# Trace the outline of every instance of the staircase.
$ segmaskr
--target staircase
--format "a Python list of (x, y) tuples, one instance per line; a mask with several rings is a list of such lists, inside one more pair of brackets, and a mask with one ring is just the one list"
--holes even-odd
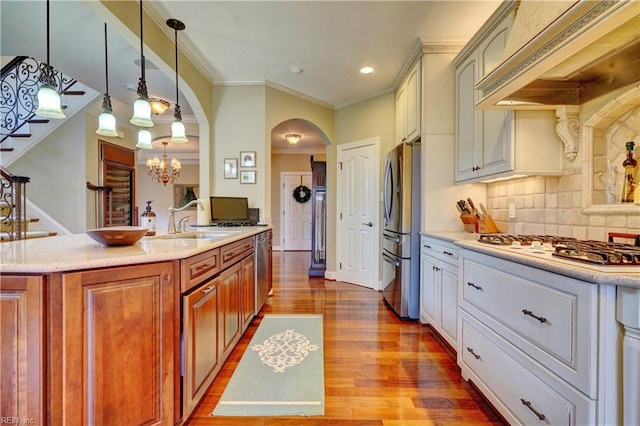
[[(40, 62), (33, 58), (21, 56), (12, 58), (3, 57), (0, 79), (1, 90), (0, 103), (0, 164), (1, 168), (0, 219), (0, 241), (7, 241), (56, 235), (57, 232), (29, 230), (30, 223), (35, 229), (40, 219), (26, 216), (26, 206), (45, 215), (48, 227), (64, 232), (65, 228), (38, 207), (34, 200), (27, 200), (25, 189), (30, 177), (12, 175), (9, 168), (12, 164), (59, 127), (64, 125), (67, 119), (51, 120), (37, 116), (35, 112), (37, 105), (37, 93), (39, 86)], [(65, 114), (69, 118), (94, 103), (101, 94), (72, 78), (56, 71), (55, 76)]]

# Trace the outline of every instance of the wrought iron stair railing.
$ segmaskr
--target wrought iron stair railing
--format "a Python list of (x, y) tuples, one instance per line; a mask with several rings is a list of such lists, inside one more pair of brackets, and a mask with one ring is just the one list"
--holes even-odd
[(26, 211), (26, 184), (30, 181), (30, 177), (19, 176), (13, 175), (3, 167), (0, 167), (0, 241), (25, 239), (27, 236)]
[[(1, 144), (10, 137), (30, 137), (29, 132), (25, 131), (27, 124), (49, 122), (45, 119), (38, 119), (35, 113), (37, 106), (37, 94), (39, 86), (40, 68), (40, 62), (36, 59), (24, 56), (15, 58), (2, 68), (0, 76), (0, 149), (7, 150)], [(81, 95), (85, 92), (70, 90), (78, 81), (55, 70), (55, 79), (60, 93), (67, 95)]]

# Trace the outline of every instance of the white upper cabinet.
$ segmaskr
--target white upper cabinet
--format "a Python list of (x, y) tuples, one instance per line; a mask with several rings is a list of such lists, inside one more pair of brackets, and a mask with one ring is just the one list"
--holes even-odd
[[(513, 12), (501, 7), (455, 59), (456, 71), (456, 131), (455, 182), (487, 181), (492, 179), (524, 175), (547, 175), (560, 173), (562, 168), (562, 144), (555, 132), (555, 116), (553, 112), (543, 113), (531, 111), (522, 111), (516, 115), (514, 111), (503, 109), (482, 110), (475, 108), (481, 93), (475, 89), (476, 82), (501, 63), (508, 36), (513, 20)], [(515, 122), (523, 119), (522, 123)]]
[(422, 98), (421, 93), (421, 59), (419, 59), (408, 72), (406, 77), (403, 82), (396, 91), (395, 106), (395, 128), (396, 144), (413, 141), (420, 136), (421, 130), (421, 109), (420, 107)]

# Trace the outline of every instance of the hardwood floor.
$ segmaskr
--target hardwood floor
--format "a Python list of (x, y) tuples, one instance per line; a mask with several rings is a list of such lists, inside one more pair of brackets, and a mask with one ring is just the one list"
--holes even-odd
[[(464, 424), (483, 425), (503, 423), (471, 385), (461, 378), (454, 353), (441, 342), (430, 327), (400, 321), (383, 302), (381, 293), (356, 285), (308, 277), (309, 252), (274, 252), (273, 261), (274, 295), (252, 323), (187, 423), (192, 426), (203, 425), (244, 425), (248, 426), (277, 425), (382, 425), (386, 426)], [(325, 415), (320, 417), (230, 417), (208, 416), (215, 406), (256, 329), (265, 313), (322, 313), (324, 317), (325, 400)]]

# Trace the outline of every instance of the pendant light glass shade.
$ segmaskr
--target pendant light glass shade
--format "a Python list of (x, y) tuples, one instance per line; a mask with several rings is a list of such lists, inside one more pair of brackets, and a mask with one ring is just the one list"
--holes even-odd
[(130, 119), (130, 123), (140, 127), (152, 127), (155, 125), (151, 119), (151, 107), (149, 102), (147, 98), (141, 95), (134, 103), (133, 108), (133, 117)]
[(112, 113), (104, 111), (106, 112), (101, 113), (99, 117), (99, 126), (96, 132), (99, 135), (110, 137), (117, 137), (118, 135), (116, 128), (116, 119)]
[(57, 85), (55, 80), (54, 71), (50, 63), (50, 5), (49, 0), (46, 1), (46, 52), (47, 60), (46, 64), (41, 64), (39, 82), (42, 83), (37, 93), (38, 107), (34, 113), (45, 118), (62, 119), (66, 117), (62, 110), (60, 96), (57, 90)]
[(47, 118), (62, 119), (66, 117), (61, 108), (61, 103), (60, 96), (56, 89), (45, 82), (39, 89), (37, 94), (38, 106), (35, 112), (36, 115)]
[(176, 119), (171, 126), (171, 131), (172, 135), (170, 141), (170, 142), (180, 144), (189, 142), (186, 136), (185, 127), (181, 120)]
[(152, 137), (151, 134), (148, 129), (144, 128), (138, 132), (138, 135), (136, 147), (136, 148), (143, 149), (153, 149), (151, 142)]

